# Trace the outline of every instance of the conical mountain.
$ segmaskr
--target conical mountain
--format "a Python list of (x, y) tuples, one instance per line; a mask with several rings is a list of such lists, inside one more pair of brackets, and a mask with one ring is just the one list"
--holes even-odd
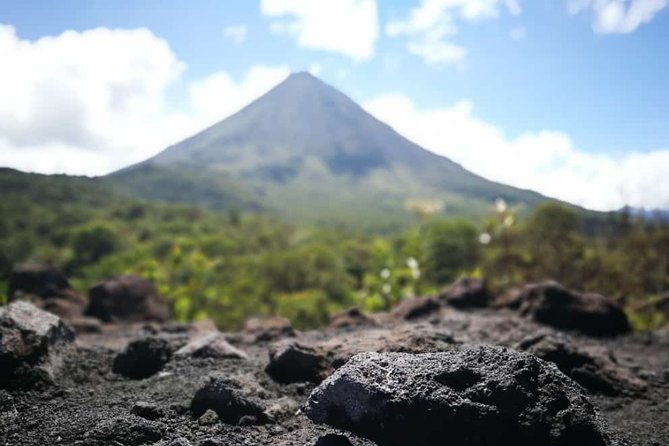
[(136, 194), (147, 198), (203, 203), (216, 208), (249, 207), (273, 210), (293, 219), (354, 226), (364, 219), (365, 226), (380, 229), (396, 227), (412, 217), (407, 205), (427, 205), (450, 215), (481, 215), (495, 198), (502, 197), (511, 202), (530, 206), (544, 199), (538, 194), (491, 182), (472, 173), (450, 160), (421, 148), (369, 114), (347, 96), (308, 73), (296, 73), (235, 114), (191, 137), (166, 149), (154, 157), (110, 176), (112, 181)]

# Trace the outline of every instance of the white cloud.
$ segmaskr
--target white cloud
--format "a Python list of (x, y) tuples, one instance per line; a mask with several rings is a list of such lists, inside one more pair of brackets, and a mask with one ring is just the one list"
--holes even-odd
[(515, 138), (509, 138), (497, 127), (476, 117), (471, 102), (461, 101), (451, 107), (421, 110), (404, 94), (387, 94), (365, 102), (364, 107), (378, 118), (386, 122), (409, 139), (436, 153), (449, 157), (466, 168), (487, 178), (520, 187), (536, 190), (547, 195), (599, 210), (617, 209), (626, 204), (637, 206), (669, 208), (669, 182), (665, 180), (669, 174), (669, 149), (645, 153), (629, 153), (621, 156), (588, 153), (578, 149), (568, 135), (561, 132), (547, 130), (525, 133)]
[(261, 65), (257, 65), (250, 68), (240, 81), (236, 81), (228, 73), (222, 72), (215, 73), (191, 85), (189, 95), (197, 121), (208, 125), (212, 124), (234, 113), (270, 89), (284, 79), (290, 74), (290, 69), (286, 66), (273, 67)]
[(526, 28), (521, 26), (517, 27), (515, 27), (510, 30), (509, 35), (513, 41), (521, 41), (525, 39), (527, 34)]
[(242, 45), (246, 41), (248, 32), (246, 25), (242, 24), (237, 25), (231, 25), (224, 28), (223, 33), (224, 37), (230, 40), (236, 45)]
[(428, 40), (420, 42), (409, 42), (407, 48), (410, 53), (420, 56), (426, 64), (430, 65), (445, 64), (463, 64), (467, 53), (465, 48), (450, 42), (438, 40)]
[(270, 29), (276, 33), (290, 35), (295, 37), (299, 46), (342, 54), (358, 61), (366, 60), (372, 57), (374, 53), (374, 47), (379, 35), (378, 14), (376, 0), (261, 0), (261, 13), (276, 20), (270, 25)]
[(405, 36), (409, 38), (407, 48), (411, 53), (420, 56), (426, 64), (456, 64), (461, 65), (466, 55), (466, 49), (452, 41), (458, 32), (458, 26), (460, 22), (475, 22), (499, 17), (503, 9), (512, 15), (517, 16), (523, 12), (518, 0), (421, 0), (420, 5), (412, 9), (406, 19), (389, 22), (386, 27), (386, 34), (391, 37)]
[(176, 57), (166, 42), (145, 29), (129, 30), (113, 30), (102, 28), (80, 32), (68, 31), (56, 37), (45, 37), (35, 41), (20, 40), (11, 26), (0, 26), (0, 99), (0, 165), (47, 173), (102, 174), (146, 158), (167, 146), (234, 112), (284, 78), (289, 72), (288, 67), (252, 67), (241, 80), (236, 82), (225, 73), (216, 73), (191, 85), (180, 111), (171, 110), (167, 100), (167, 92), (180, 78), (185, 67)]
[(625, 34), (633, 32), (640, 26), (653, 20), (655, 16), (669, 5), (669, 0), (568, 0), (567, 7), (568, 12), (573, 15), (588, 10), (592, 10), (594, 17), (593, 27), (596, 32), (603, 33)]

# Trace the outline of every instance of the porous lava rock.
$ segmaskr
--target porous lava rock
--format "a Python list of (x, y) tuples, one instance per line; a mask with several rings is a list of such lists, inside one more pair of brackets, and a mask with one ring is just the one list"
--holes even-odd
[(205, 378), (204, 383), (195, 394), (191, 402), (191, 409), (192, 415), (196, 419), (203, 415), (207, 410), (213, 410), (223, 422), (230, 424), (239, 424), (242, 420), (248, 424), (252, 420), (256, 425), (267, 421), (267, 416), (264, 411), (266, 403), (257, 396), (264, 393), (264, 389), (258, 384), (245, 377), (229, 377), (221, 373), (214, 372)]
[(485, 279), (481, 278), (473, 278), (465, 277), (457, 280), (451, 286), (439, 293), (438, 298), (446, 303), (450, 306), (460, 309), (481, 308), (487, 307), (493, 298), (488, 291)]
[(303, 382), (319, 383), (331, 373), (332, 369), (326, 357), (318, 349), (311, 347), (292, 341), (284, 341), (271, 346), (269, 350), (269, 357), (270, 361), (265, 370), (276, 382), (284, 384)]
[(148, 420), (156, 420), (163, 417), (165, 414), (163, 410), (156, 404), (144, 401), (137, 401), (133, 406), (131, 410), (132, 414)]
[(543, 282), (543, 283), (526, 285), (510, 292), (499, 301), (500, 305), (518, 310), (521, 315), (531, 318), (537, 322), (565, 330), (574, 330), (590, 336), (599, 337), (615, 336), (629, 332), (631, 328), (628, 319), (620, 306), (610, 298), (595, 293), (581, 293), (570, 290), (553, 281)]
[(74, 339), (74, 331), (69, 327), (57, 316), (41, 310), (28, 302), (16, 301), (0, 309), (0, 387), (30, 387), (36, 384), (53, 382), (55, 373), (61, 365), (61, 355), (71, 346)]
[(406, 299), (401, 302), (393, 309), (392, 314), (395, 318), (406, 320), (411, 320), (432, 315), (440, 310), (441, 306), (437, 299), (430, 297), (415, 297), (413, 298)]
[(551, 364), (530, 355), (506, 348), (480, 345), (450, 351), (423, 354), (385, 353), (366, 353), (355, 356), (316, 388), (309, 397), (305, 407), (306, 414), (312, 421), (347, 430), (377, 442), (378, 446), (410, 444), (420, 446), (450, 444), (484, 445), (505, 444), (520, 446), (549, 445), (563, 446), (579, 444), (597, 446), (611, 444), (596, 412), (580, 387)]
[(244, 326), (244, 332), (254, 337), (255, 342), (265, 342), (275, 340), (286, 337), (295, 337), (296, 333), (289, 320), (286, 318), (275, 316), (276, 317), (262, 318), (252, 318), (247, 320)]
[(613, 353), (605, 348), (592, 346), (588, 347), (578, 346), (572, 341), (565, 337), (540, 334), (521, 341), (517, 347), (521, 350), (527, 351), (544, 360), (554, 363), (564, 373), (592, 393), (600, 393), (608, 395), (635, 394), (643, 391), (646, 387), (646, 383), (641, 379), (637, 377), (628, 369), (618, 363)]
[(225, 358), (244, 359), (248, 358), (247, 354), (241, 350), (231, 345), (223, 334), (217, 331), (200, 333), (195, 336), (182, 347), (175, 352), (175, 356), (183, 357), (204, 358), (215, 358), (220, 359)]
[(132, 341), (120, 352), (115, 357), (113, 361), (112, 371), (116, 373), (132, 379), (142, 379), (147, 378), (159, 372), (170, 359), (175, 348), (170, 341), (164, 337), (160, 336), (144, 336)]
[(128, 322), (157, 321), (166, 321), (170, 316), (168, 304), (165, 299), (158, 295), (157, 291), (152, 282), (133, 275), (122, 276), (99, 283), (89, 289), (89, 305), (85, 313), (88, 316), (96, 317), (105, 322), (119, 321)]
[(142, 445), (153, 444), (162, 439), (166, 427), (161, 423), (149, 420), (140, 417), (124, 416), (102, 420), (87, 433), (90, 440), (86, 443), (97, 446), (110, 445), (137, 446)]

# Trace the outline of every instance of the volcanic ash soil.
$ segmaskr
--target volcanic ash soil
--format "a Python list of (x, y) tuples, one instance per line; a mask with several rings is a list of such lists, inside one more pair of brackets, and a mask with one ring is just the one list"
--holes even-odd
[(337, 315), (329, 328), (302, 332), (294, 330), (284, 320), (254, 320), (240, 333), (219, 333), (209, 324), (182, 325), (173, 323), (102, 324), (101, 332), (72, 334), (59, 320), (17, 302), (1, 310), (0, 368), (4, 374), (0, 392), (0, 445), (158, 445), (162, 446), (271, 445), (496, 445), (669, 445), (669, 335), (665, 332), (598, 338), (576, 331), (561, 331), (512, 309), (476, 309), (483, 300), (477, 296), (472, 309), (460, 300), (456, 308), (439, 299), (410, 301), (391, 313), (370, 316), (354, 310)]

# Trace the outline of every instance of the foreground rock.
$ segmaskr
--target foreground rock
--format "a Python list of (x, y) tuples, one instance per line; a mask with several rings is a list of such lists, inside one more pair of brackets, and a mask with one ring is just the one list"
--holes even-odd
[(116, 355), (113, 362), (112, 372), (116, 373), (132, 379), (142, 379), (147, 378), (159, 372), (170, 359), (174, 350), (173, 346), (168, 339), (157, 336), (146, 336), (130, 342), (126, 348)]
[(482, 308), (487, 307), (492, 299), (487, 289), (487, 285), (485, 279), (479, 278), (460, 278), (448, 288), (442, 291), (439, 295), (439, 299), (445, 302), (449, 305), (459, 309)]
[(608, 395), (631, 394), (636, 394), (646, 389), (646, 383), (624, 367), (618, 364), (613, 353), (602, 347), (579, 347), (566, 338), (541, 334), (526, 339), (519, 343), (518, 348), (531, 353), (542, 359), (556, 364), (561, 371), (592, 393), (600, 393)]
[(74, 339), (74, 331), (55, 315), (41, 310), (28, 302), (19, 301), (10, 303), (7, 307), (0, 308), (0, 387), (30, 387), (36, 384), (53, 382), (54, 376), (60, 365), (61, 355), (71, 344)]
[(265, 370), (276, 382), (286, 384), (300, 382), (306, 382), (319, 383), (331, 373), (332, 368), (324, 355), (316, 349), (293, 342), (282, 342), (271, 347), (269, 351), (269, 355), (270, 361)]
[(530, 355), (499, 347), (480, 346), (454, 351), (415, 355), (396, 353), (366, 353), (355, 356), (311, 393), (305, 408), (307, 416), (316, 423), (325, 423), (376, 441), (380, 445), (428, 445), (455, 444), (479, 445), (510, 444), (518, 446), (580, 444), (594, 446), (610, 444), (594, 409), (579, 386), (564, 375), (555, 366)]
[(613, 336), (629, 332), (631, 327), (627, 318), (621, 307), (612, 300), (602, 295), (587, 293), (579, 293), (565, 288), (555, 282), (549, 282), (527, 285), (510, 293), (501, 300), (501, 305), (516, 309), (524, 316), (530, 317), (536, 321), (557, 328), (567, 330), (575, 330), (588, 335), (599, 337)]
[(89, 291), (89, 305), (86, 311), (86, 315), (96, 317), (105, 322), (119, 321), (128, 322), (157, 321), (166, 321), (169, 317), (169, 308), (166, 301), (158, 294), (153, 283), (136, 276), (128, 275), (106, 281), (93, 286)]

